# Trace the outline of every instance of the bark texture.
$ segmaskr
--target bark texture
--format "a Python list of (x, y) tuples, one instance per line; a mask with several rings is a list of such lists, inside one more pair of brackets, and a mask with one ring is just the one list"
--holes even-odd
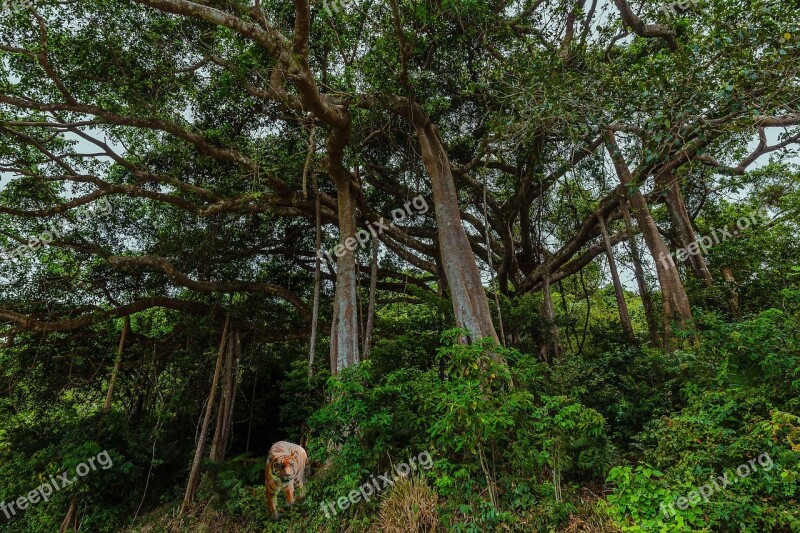
[(458, 202), (458, 197), (450, 162), (441, 139), (435, 127), (420, 110), (416, 110), (413, 121), (420, 144), (423, 162), (431, 178), (439, 246), (442, 263), (450, 294), (457, 326), (470, 332), (472, 339), (490, 338), (498, 345), (499, 340), (493, 324), (488, 301), (468, 238), (464, 229)]
[(355, 198), (350, 181), (345, 182), (337, 181), (340, 243), (337, 249), (337, 263), (336, 284), (331, 334), (331, 372), (333, 376), (343, 369), (358, 364), (360, 360), (359, 345), (359, 334), (355, 248), (356, 239)]

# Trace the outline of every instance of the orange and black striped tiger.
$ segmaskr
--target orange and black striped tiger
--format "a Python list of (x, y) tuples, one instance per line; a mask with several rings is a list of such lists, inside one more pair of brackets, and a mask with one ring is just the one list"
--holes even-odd
[(279, 441), (272, 445), (269, 452), (265, 473), (265, 483), (268, 511), (272, 520), (278, 520), (279, 516), (276, 509), (276, 495), (281, 488), (284, 492), (289, 506), (295, 505), (294, 493), (296, 484), (301, 499), (305, 496), (304, 480), (307, 457), (306, 451), (299, 445), (283, 441)]

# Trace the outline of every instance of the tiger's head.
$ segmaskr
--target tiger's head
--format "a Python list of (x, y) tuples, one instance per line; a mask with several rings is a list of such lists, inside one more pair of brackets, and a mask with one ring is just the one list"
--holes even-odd
[(272, 472), (274, 476), (285, 482), (289, 481), (296, 475), (297, 469), (297, 462), (293, 454), (274, 458), (272, 465)]

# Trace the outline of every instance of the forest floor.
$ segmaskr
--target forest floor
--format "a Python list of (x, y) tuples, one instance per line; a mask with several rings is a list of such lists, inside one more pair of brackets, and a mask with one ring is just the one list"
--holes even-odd
[[(309, 506), (302, 503), (290, 510), (284, 507), (281, 511), (283, 517), (276, 523), (258, 524), (221, 509), (216, 509), (211, 499), (197, 501), (186, 515), (179, 517), (179, 505), (175, 503), (167, 503), (142, 516), (136, 526), (123, 529), (119, 533), (255, 533), (279, 531), (290, 533), (308, 533), (308, 522), (303, 519), (308, 514), (316, 511)], [(597, 513), (598, 498), (591, 490), (586, 489), (579, 505), (579, 513), (571, 516), (566, 526), (551, 533), (615, 533), (619, 531), (607, 519)], [(368, 531), (372, 533), (383, 533), (376, 522), (368, 529), (356, 528), (343, 521), (338, 529), (333, 526), (326, 531), (339, 531), (343, 533), (355, 533), (359, 531)]]

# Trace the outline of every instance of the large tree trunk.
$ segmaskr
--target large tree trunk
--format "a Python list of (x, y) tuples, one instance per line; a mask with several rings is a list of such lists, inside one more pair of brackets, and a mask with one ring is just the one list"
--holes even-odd
[[(630, 194), (630, 202), (639, 225), (642, 231), (645, 242), (654, 260), (661, 289), (664, 303), (664, 314), (665, 342), (669, 337), (673, 320), (683, 323), (690, 321), (692, 317), (688, 298), (677, 268), (666, 245), (662, 239), (657, 227), (651, 215), (645, 199), (640, 190), (636, 187)], [(623, 160), (620, 152), (611, 132), (607, 131), (605, 135), (607, 148), (612, 159), (620, 181), (624, 187), (633, 182), (633, 176)]]
[(359, 332), (357, 294), (357, 283), (355, 253), (356, 240), (355, 197), (350, 181), (337, 180), (339, 239), (340, 243), (336, 248), (337, 261), (336, 284), (331, 334), (330, 356), (331, 360), (331, 374), (336, 375), (340, 370), (358, 364), (360, 360), (359, 345)]
[(416, 129), (421, 149), (423, 163), (430, 174), (438, 233), (438, 241), (441, 258), (450, 293), (457, 327), (470, 331), (470, 339), (462, 339), (463, 343), (482, 338), (490, 338), (498, 345), (499, 340), (493, 324), (487, 297), (481, 279), (462, 221), (458, 203), (458, 198), (450, 162), (442, 141), (435, 127), (419, 108), (413, 106), (413, 122)]
[(635, 345), (638, 344), (632, 325), (627, 305), (618, 272), (613, 250), (605, 222), (600, 215), (598, 218), (605, 247), (615, 293), (620, 319), (624, 333), (630, 342)]
[[(678, 181), (671, 172), (664, 172), (659, 177), (659, 185), (665, 189), (665, 203), (679, 243), (684, 250), (691, 249), (697, 249), (696, 238), (691, 220), (682, 195)], [(707, 287), (713, 286), (713, 282), (711, 274), (701, 253), (688, 254), (688, 262), (698, 280)]]
[(658, 346), (660, 342), (658, 330), (659, 330), (654, 307), (650, 293), (646, 282), (639, 249), (634, 233), (629, 210), (627, 204), (627, 199), (623, 196), (620, 200), (620, 205), (628, 236), (634, 268), (634, 272), (643, 306), (646, 320), (648, 327), (648, 336), (652, 346)]
[(225, 349), (228, 334), (229, 316), (225, 323), (219, 348), (209, 396), (207, 403), (199, 437), (197, 442), (195, 454), (192, 465), (181, 511), (182, 514), (187, 507), (194, 499), (199, 482), (200, 468), (205, 448), (205, 443), (207, 436), (215, 401)]

